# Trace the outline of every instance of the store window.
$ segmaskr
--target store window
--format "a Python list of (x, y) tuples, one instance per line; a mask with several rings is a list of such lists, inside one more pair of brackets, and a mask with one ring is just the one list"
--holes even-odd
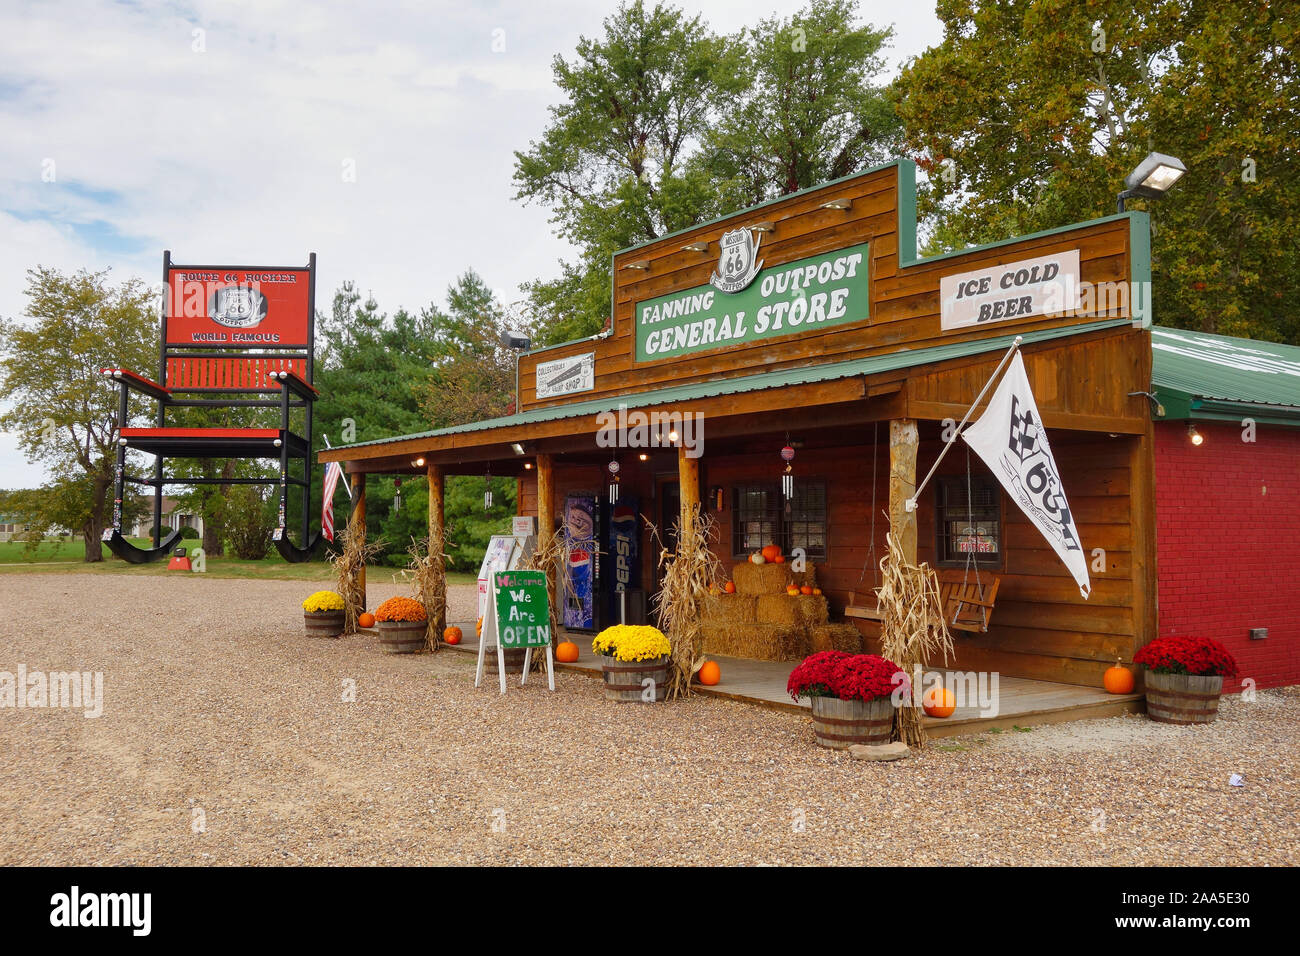
[(787, 555), (795, 548), (802, 548), (809, 559), (826, 559), (827, 494), (825, 481), (815, 480), (795, 480), (795, 492), (787, 514), (779, 486), (775, 483), (736, 486), (732, 492), (732, 513), (733, 557), (742, 558), (771, 543), (777, 543)]
[(943, 479), (936, 484), (937, 505), (936, 510), (938, 535), (937, 550), (940, 566), (964, 566), (972, 559), (980, 567), (1001, 565), (1000, 488), (992, 477), (984, 476), (967, 479), (963, 477)]

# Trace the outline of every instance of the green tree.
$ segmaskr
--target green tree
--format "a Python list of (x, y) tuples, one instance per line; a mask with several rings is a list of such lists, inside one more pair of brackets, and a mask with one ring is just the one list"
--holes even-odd
[(876, 82), (886, 65), (880, 54), (893, 31), (857, 23), (856, 3), (851, 0), (812, 0), (808, 7), (785, 19), (765, 19), (741, 34), (746, 92), (735, 109), (723, 110), (719, 123), (708, 131), (693, 165), (716, 193), (711, 203), (718, 215), (848, 175), (895, 157), (901, 134), (890, 87)]
[[(157, 302), (142, 282), (133, 279), (112, 287), (107, 271), (66, 274), (39, 265), (28, 271), (26, 323), (0, 319), (0, 390), (13, 404), (0, 414), (0, 428), (17, 432), (19, 445), (30, 461), (42, 463), (53, 477), (47, 495), (34, 499), (34, 507), (57, 509), (32, 518), (68, 527), (84, 536), (86, 562), (103, 560), (100, 537), (110, 519), (114, 482), (118, 388), (106, 381), (100, 370), (106, 367), (150, 369), (157, 356)], [(134, 414), (145, 411), (137, 402)]]
[(1283, 8), (1260, 0), (1225, 5), (1199, 0), (1090, 1), (1048, 0), (1025, 4), (939, 0), (944, 39), (905, 69), (897, 85), (907, 142), (929, 177), (920, 199), (932, 230), (930, 252), (999, 239), (1113, 213), (1124, 176), (1152, 149), (1180, 157), (1189, 170), (1161, 202), (1131, 201), (1153, 216), (1153, 313), (1163, 325), (1300, 343), (1300, 310), (1295, 305), (1300, 277), (1300, 169), (1295, 154), (1300, 118), (1295, 51), (1300, 23)]

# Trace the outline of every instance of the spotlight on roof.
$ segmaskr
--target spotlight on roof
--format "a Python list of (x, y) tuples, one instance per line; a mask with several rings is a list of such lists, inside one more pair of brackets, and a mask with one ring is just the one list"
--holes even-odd
[(760, 221), (762, 222), (753, 223), (749, 228), (755, 232), (764, 233), (770, 233), (774, 232), (775, 226), (774, 222), (770, 221)]
[(525, 453), (524, 447), (519, 442), (513, 442), (510, 446), (513, 452), (518, 456), (523, 456)]
[(847, 210), (852, 207), (852, 198), (836, 198), (821, 204), (820, 208), (836, 210)]
[(1125, 179), (1125, 190), (1118, 195), (1118, 212), (1125, 212), (1125, 199), (1132, 198), (1160, 199), (1187, 171), (1185, 165), (1177, 158), (1152, 151)]
[(681, 247), (681, 251), (707, 252), (709, 247), (709, 243), (705, 241), (696, 241), (685, 244)]
[(529, 338), (512, 334), (508, 330), (503, 330), (500, 337), (500, 344), (507, 349), (519, 351), (525, 351), (530, 348), (531, 342)]
[(649, 264), (648, 260), (638, 260), (626, 263), (620, 267), (625, 270), (636, 270), (645, 271), (649, 269)]

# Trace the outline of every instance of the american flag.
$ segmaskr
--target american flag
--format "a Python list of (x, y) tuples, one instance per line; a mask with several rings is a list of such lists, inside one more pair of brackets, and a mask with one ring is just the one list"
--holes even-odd
[(323, 479), (323, 491), (321, 525), (322, 535), (328, 540), (332, 542), (334, 538), (333, 513), (333, 497), (338, 484), (342, 476), (342, 468), (338, 462), (329, 462), (326, 466)]

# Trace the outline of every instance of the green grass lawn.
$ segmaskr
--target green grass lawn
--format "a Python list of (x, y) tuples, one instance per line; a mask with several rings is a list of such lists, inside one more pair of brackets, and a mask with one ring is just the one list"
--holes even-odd
[[(105, 561), (84, 563), (84, 542), (78, 537), (60, 544), (48, 542), (39, 545), (34, 555), (28, 553), (24, 542), (0, 542), (0, 573), (82, 573), (136, 575), (183, 574), (180, 570), (168, 571), (166, 561), (140, 565), (130, 564), (113, 556), (106, 547), (101, 546)], [(329, 583), (334, 581), (333, 567), (324, 558), (299, 564), (287, 563), (274, 551), (261, 561), (248, 561), (230, 557), (207, 557), (205, 574), (219, 578), (244, 578), (315, 581)], [(450, 571), (447, 576), (448, 584), (472, 584), (477, 580), (474, 574)], [(386, 580), (399, 569), (385, 566), (375, 566), (371, 572), (372, 580)], [(146, 539), (131, 538), (131, 543), (141, 547), (150, 547), (152, 543)], [(198, 540), (186, 540), (186, 549), (198, 547)]]

